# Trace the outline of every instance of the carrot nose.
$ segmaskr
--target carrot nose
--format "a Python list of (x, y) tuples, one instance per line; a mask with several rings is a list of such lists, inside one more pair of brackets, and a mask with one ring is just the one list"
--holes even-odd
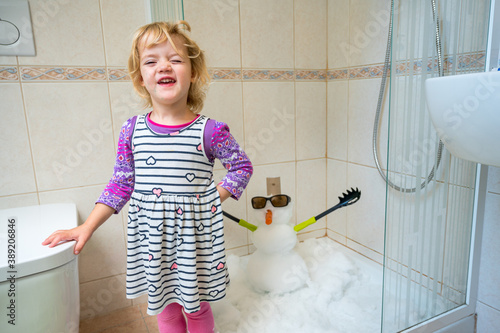
[(271, 210), (267, 210), (265, 220), (266, 225), (270, 225), (272, 222), (272, 212)]

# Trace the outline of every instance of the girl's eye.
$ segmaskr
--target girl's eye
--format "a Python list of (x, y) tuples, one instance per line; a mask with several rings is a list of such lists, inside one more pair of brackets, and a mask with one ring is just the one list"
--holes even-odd
[(153, 64), (156, 62), (152, 61), (149, 61), (145, 62), (145, 65)]

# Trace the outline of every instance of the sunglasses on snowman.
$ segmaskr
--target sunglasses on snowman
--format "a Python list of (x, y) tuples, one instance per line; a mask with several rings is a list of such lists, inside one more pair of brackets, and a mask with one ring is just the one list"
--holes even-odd
[(252, 207), (255, 209), (261, 209), (265, 207), (268, 200), (270, 201), (273, 207), (284, 207), (288, 205), (291, 201), (291, 199), (288, 195), (280, 194), (281, 195), (276, 195), (266, 198), (268, 197), (264, 197), (258, 196), (259, 197), (254, 197), (251, 199)]

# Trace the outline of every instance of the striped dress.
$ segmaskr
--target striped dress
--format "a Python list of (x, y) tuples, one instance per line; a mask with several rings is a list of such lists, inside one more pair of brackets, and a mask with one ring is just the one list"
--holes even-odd
[(175, 302), (181, 304), (187, 313), (199, 311), (201, 301), (215, 301), (224, 298), (229, 281), (224, 250), (223, 223), (222, 210), (219, 195), (213, 180), (213, 164), (204, 153), (203, 133), (207, 119), (202, 115), (190, 125), (177, 132), (166, 134), (156, 133), (149, 127), (144, 115), (138, 116), (131, 140), (135, 167), (135, 186), (130, 200), (128, 220), (127, 273), (127, 298), (135, 298), (144, 294), (148, 295), (148, 314), (153, 315), (160, 313), (166, 305)]

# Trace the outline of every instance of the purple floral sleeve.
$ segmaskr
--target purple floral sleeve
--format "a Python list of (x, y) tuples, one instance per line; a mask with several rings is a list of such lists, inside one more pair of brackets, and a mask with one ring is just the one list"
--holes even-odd
[(114, 168), (113, 176), (97, 201), (115, 209), (116, 214), (120, 211), (130, 198), (134, 188), (135, 175), (134, 170), (134, 161), (131, 146), (131, 137), (135, 123), (136, 117), (132, 117), (124, 123), (121, 129), (118, 142), (118, 146), (116, 160)]
[(228, 172), (226, 175), (218, 185), (219, 185), (229, 191), (234, 199), (238, 200), (248, 183), (253, 172), (253, 167), (247, 155), (240, 147), (230, 132), (228, 127), (225, 123), (219, 122), (215, 122), (210, 148), (210, 153), (214, 158), (218, 158)]

